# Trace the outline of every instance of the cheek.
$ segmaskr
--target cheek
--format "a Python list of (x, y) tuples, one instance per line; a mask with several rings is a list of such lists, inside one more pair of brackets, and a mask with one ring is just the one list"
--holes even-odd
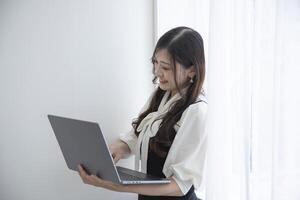
[(167, 79), (169, 83), (175, 83), (174, 77), (172, 72), (169, 72), (165, 74), (165, 78)]
[(182, 83), (186, 82), (187, 78), (186, 76), (182, 75), (178, 77), (178, 82)]

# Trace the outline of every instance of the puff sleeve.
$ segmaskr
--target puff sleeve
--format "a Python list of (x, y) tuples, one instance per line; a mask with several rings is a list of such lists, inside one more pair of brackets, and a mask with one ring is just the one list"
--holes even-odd
[(188, 192), (193, 184), (195, 188), (199, 188), (203, 181), (207, 147), (207, 135), (205, 131), (205, 125), (207, 109), (207, 104), (204, 102), (199, 102), (189, 106), (184, 112), (178, 124), (179, 126), (175, 137), (172, 145), (170, 149), (164, 165), (163, 172), (166, 177), (172, 177), (176, 182), (184, 195)]
[[(135, 150), (135, 148), (137, 141), (138, 138), (137, 137), (135, 134), (135, 132), (134, 128), (130, 128), (132, 129), (128, 132), (120, 134), (119, 139), (124, 142), (128, 145), (130, 150), (130, 154), (133, 154)], [(154, 92), (153, 91), (143, 107), (142, 108), (139, 113), (140, 114), (146, 110), (149, 106), (153, 96), (155, 94), (156, 90)]]

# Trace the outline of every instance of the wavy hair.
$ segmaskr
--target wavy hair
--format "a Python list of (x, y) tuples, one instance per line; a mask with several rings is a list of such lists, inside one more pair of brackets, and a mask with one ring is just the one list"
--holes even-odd
[[(169, 53), (171, 60), (171, 67), (174, 77), (178, 77), (176, 75), (175, 63), (178, 62), (183, 68), (188, 69), (194, 65), (195, 71), (195, 75), (193, 79), (193, 83), (189, 84), (185, 93), (182, 93), (175, 78), (175, 82), (177, 90), (183, 97), (174, 103), (166, 115), (164, 115), (156, 136), (150, 139), (150, 151), (152, 151), (160, 157), (166, 157), (170, 147), (176, 135), (176, 132), (174, 128), (175, 124), (179, 121), (183, 113), (189, 105), (195, 103), (202, 90), (205, 74), (205, 61), (203, 40), (200, 34), (191, 28), (185, 27), (178, 27), (168, 31), (158, 40), (151, 59), (153, 64), (156, 53), (160, 50), (165, 49)], [(157, 111), (161, 101), (166, 91), (163, 90), (158, 87), (153, 96), (147, 109), (139, 115), (137, 119), (132, 122), (132, 126), (134, 127), (136, 136), (140, 135), (137, 128), (141, 122), (149, 113)], [(152, 81), (155, 85), (157, 79), (154, 72), (154, 65), (152, 70), (154, 77)]]

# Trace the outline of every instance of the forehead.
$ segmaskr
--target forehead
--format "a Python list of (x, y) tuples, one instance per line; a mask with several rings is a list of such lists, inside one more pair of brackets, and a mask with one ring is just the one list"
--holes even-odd
[(160, 60), (169, 61), (170, 61), (171, 57), (167, 50), (165, 49), (160, 49), (162, 50), (158, 50), (155, 55), (156, 59)]

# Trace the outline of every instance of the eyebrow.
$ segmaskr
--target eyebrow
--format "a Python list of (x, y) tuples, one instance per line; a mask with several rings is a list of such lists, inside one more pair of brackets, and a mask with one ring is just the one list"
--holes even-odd
[[(159, 61), (162, 63), (168, 65), (172, 65), (170, 63), (163, 61)], [(155, 56), (151, 59), (157, 61), (157, 58)]]
[[(170, 65), (170, 63), (164, 61), (161, 61), (159, 62), (167, 65)], [(154, 58), (155, 61), (158, 61), (156, 60), (158, 59)]]
[(170, 63), (162, 61), (159, 61), (162, 63), (168, 65), (170, 65)]

